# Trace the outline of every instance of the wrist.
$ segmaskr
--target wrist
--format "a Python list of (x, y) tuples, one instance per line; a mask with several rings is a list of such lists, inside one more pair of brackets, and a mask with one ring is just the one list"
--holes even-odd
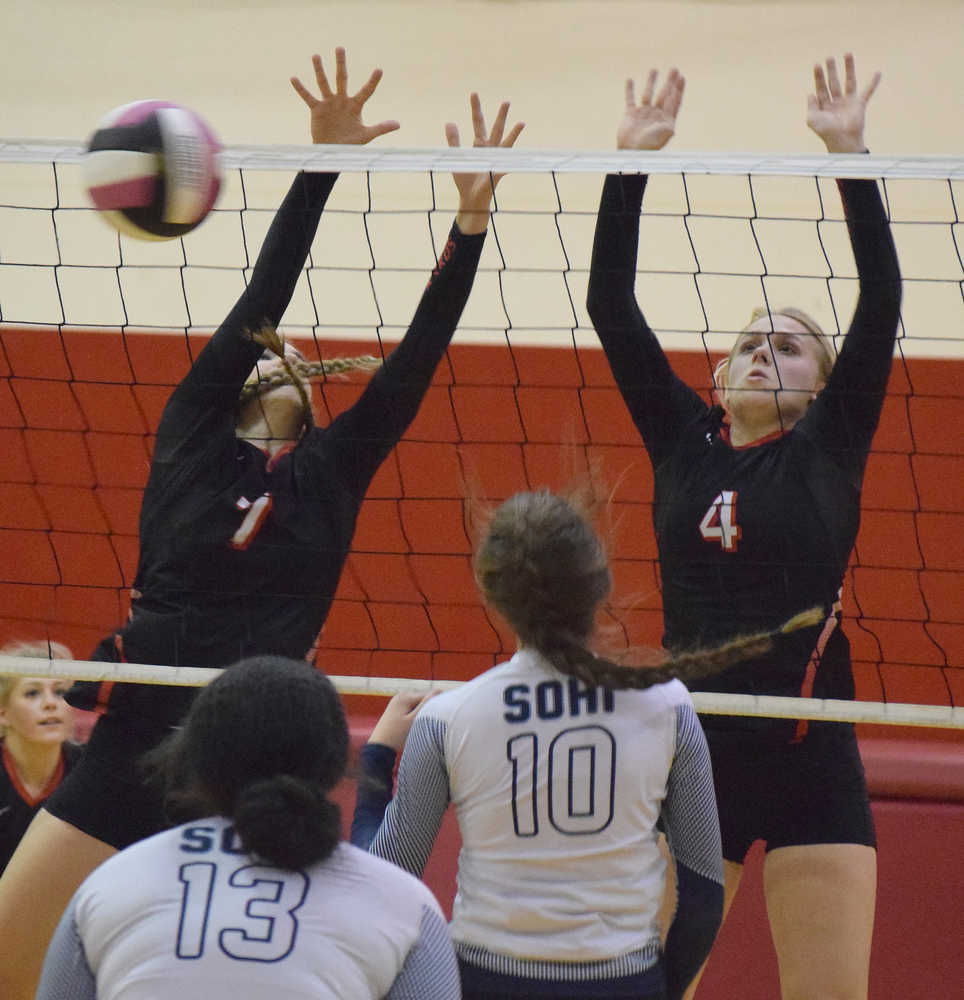
[(856, 140), (851, 142), (845, 141), (837, 141), (825, 140), (827, 152), (833, 154), (858, 154), (869, 153), (868, 149), (862, 140)]
[(490, 217), (490, 209), (464, 208), (460, 207), (455, 219), (456, 224), (463, 235), (473, 235), (482, 233), (487, 230)]

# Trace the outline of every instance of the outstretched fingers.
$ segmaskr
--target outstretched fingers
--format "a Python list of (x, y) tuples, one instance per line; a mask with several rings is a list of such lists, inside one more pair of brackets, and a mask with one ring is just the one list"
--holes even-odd
[(659, 72), (655, 69), (651, 69), (647, 76), (647, 80), (640, 103), (643, 105), (648, 105), (652, 104), (656, 84)]
[(675, 118), (680, 108), (685, 84), (685, 80), (676, 67), (672, 67), (656, 101), (656, 105)]
[(811, 108), (815, 103), (817, 108), (824, 109), (842, 98), (857, 99), (865, 105), (874, 94), (881, 80), (881, 73), (876, 71), (869, 83), (858, 94), (858, 87), (854, 55), (846, 52), (844, 59), (844, 84), (842, 88), (834, 57), (828, 57), (826, 61), (826, 71), (820, 63), (814, 64), (814, 94), (809, 96)]
[(363, 86), (354, 95), (353, 100), (362, 105), (367, 102), (374, 92), (383, 76), (383, 72), (380, 68), (376, 68), (371, 74), (369, 78)]
[(881, 72), (877, 70), (870, 82), (861, 93), (861, 99), (864, 104), (868, 103), (875, 92), (881, 80), (882, 76)]
[(826, 61), (827, 77), (827, 87), (832, 98), (836, 99), (841, 97), (843, 93), (837, 71), (836, 61), (833, 57), (829, 57)]
[(340, 95), (347, 95), (347, 84), (348, 76), (346, 50), (342, 47), (336, 47), (335, 51), (336, 61), (336, 93)]
[[(473, 145), (477, 147), (511, 147), (523, 130), (524, 123), (516, 123), (506, 135), (506, 124), (511, 103), (507, 101), (501, 103), (490, 130), (487, 126), (478, 93), (471, 93), (470, 100), (474, 139)], [(446, 136), (449, 146), (459, 146), (459, 131), (455, 123), (447, 123), (446, 128)]]
[(294, 89), (309, 108), (313, 108), (316, 104), (320, 103), (316, 97), (307, 89), (297, 76), (291, 76), (290, 81)]
[[(333, 95), (326, 73), (324, 69), (322, 59), (318, 53), (311, 56), (317, 84), (320, 92), (323, 98), (330, 99)], [(337, 59), (337, 54), (340, 50), (344, 64), (345, 53), (344, 49), (336, 50), (336, 61)]]

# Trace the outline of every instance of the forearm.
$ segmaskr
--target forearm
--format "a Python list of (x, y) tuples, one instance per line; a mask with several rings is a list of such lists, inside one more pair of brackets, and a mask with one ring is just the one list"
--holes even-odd
[(371, 385), (392, 398), (397, 420), (405, 424), (413, 418), (457, 327), (474, 282), (485, 238), (485, 233), (464, 233), (456, 223), (452, 228), (436, 266), (433, 270), (406, 334), (387, 359), (385, 364), (373, 377)]
[(873, 180), (840, 180), (839, 184), (859, 280), (859, 292), (856, 307), (838, 358), (814, 414), (815, 431), (833, 450), (846, 449), (861, 466), (877, 425), (892, 364), (894, 345), (900, 319), (901, 279), (896, 251), (877, 183)]
[(668, 1000), (679, 1000), (709, 955), (722, 920), (724, 893), (723, 886), (713, 880), (703, 877), (684, 865), (677, 863), (677, 909), (668, 933), (664, 951)]
[(621, 395), (654, 463), (661, 460), (678, 439), (680, 427), (705, 411), (706, 405), (700, 397), (675, 376), (658, 340), (637, 304), (635, 293), (640, 213), (647, 177), (636, 175), (608, 175), (605, 181), (596, 226), (587, 298), (587, 308)]
[(323, 209), (337, 176), (333, 174), (299, 173), (295, 178), (267, 233), (247, 287), (196, 360), (171, 398), (193, 406), (235, 407), (241, 387), (264, 348), (250, 336), (265, 326), (277, 326), (286, 310), (306, 262)]
[(337, 178), (335, 173), (300, 172), (294, 179), (270, 226), (255, 264), (248, 287), (239, 303), (257, 323), (279, 324), (292, 296), (296, 283), (305, 265), (325, 205)]
[(357, 784), (356, 801), (349, 840), (354, 845), (367, 850), (383, 820), (385, 812), (392, 798), (394, 767), (397, 755), (393, 748), (377, 743), (368, 743), (362, 747), (359, 761), (360, 772)]
[(859, 297), (852, 327), (865, 317), (868, 325), (872, 324), (878, 337), (892, 341), (897, 327), (902, 291), (900, 268), (892, 234), (877, 182), (873, 180), (842, 179), (838, 183), (842, 198), (859, 281)]
[(588, 312), (602, 340), (610, 327), (633, 328), (641, 321), (634, 291), (638, 252), (640, 213), (647, 180), (645, 175), (610, 175), (605, 178), (598, 212), (592, 254), (587, 299)]
[(444, 758), (444, 725), (437, 720), (419, 717), (413, 726), (405, 746), (399, 768), (396, 792), (386, 811), (384, 819), (370, 845), (371, 852), (420, 877), (427, 862), (449, 801), (449, 784)]

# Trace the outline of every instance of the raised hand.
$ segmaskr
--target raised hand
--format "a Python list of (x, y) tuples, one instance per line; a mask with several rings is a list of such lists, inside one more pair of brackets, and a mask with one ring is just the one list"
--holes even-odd
[(864, 152), (866, 148), (864, 141), (865, 107), (878, 86), (881, 76), (880, 72), (875, 73), (869, 84), (858, 94), (854, 57), (848, 52), (845, 56), (845, 82), (842, 90), (834, 58), (826, 59), (826, 74), (819, 63), (814, 66), (815, 93), (808, 96), (807, 125), (822, 138), (829, 152)]
[[(454, 173), (453, 178), (460, 196), (459, 212), (456, 221), (463, 233), (477, 233), (483, 231), (487, 226), (491, 202), (496, 186), (504, 175), (487, 172), (475, 173)], [(470, 98), (474, 136), (473, 147), (512, 147), (524, 127), (524, 123), (516, 123), (506, 135), (505, 131), (510, 102), (502, 102), (491, 129), (487, 131), (480, 99), (477, 93), (471, 93)], [(460, 134), (456, 124), (448, 123), (444, 128), (449, 147), (460, 148)]]
[(312, 58), (320, 98), (313, 95), (297, 77), (291, 77), (291, 84), (310, 110), (311, 137), (314, 143), (364, 144), (379, 136), (398, 129), (400, 124), (394, 120), (387, 120), (372, 126), (365, 126), (362, 121), (363, 106), (373, 94), (383, 74), (381, 69), (375, 69), (365, 84), (351, 97), (347, 92), (348, 78), (345, 48), (339, 47), (335, 50), (336, 65), (335, 76), (335, 91), (331, 89), (320, 55), (315, 54)]
[(392, 697), (369, 736), (368, 742), (389, 746), (397, 752), (402, 750), (414, 720), (423, 704), (438, 693), (438, 689), (427, 691), (402, 691)]
[(658, 73), (656, 69), (650, 70), (642, 97), (638, 104), (635, 95), (635, 83), (631, 78), (626, 81), (624, 114), (617, 130), (617, 148), (632, 150), (656, 150), (662, 148), (674, 134), (677, 116), (681, 105), (686, 80), (674, 66), (670, 71), (658, 96), (654, 97)]

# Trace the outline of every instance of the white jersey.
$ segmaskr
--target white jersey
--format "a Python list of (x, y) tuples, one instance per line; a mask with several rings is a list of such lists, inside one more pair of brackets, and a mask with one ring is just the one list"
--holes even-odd
[(417, 874), (422, 871), (448, 800), (455, 805), (462, 841), (451, 930), (458, 954), (476, 965), (516, 975), (554, 976), (549, 963), (592, 963), (594, 976), (631, 974), (656, 962), (659, 956), (658, 914), (667, 871), (658, 843), (657, 822), (661, 820), (678, 860), (703, 876), (722, 883), (719, 830), (705, 740), (686, 688), (676, 680), (641, 691), (592, 688), (559, 672), (533, 651), (521, 650), (511, 660), (426, 703), (413, 726), (400, 763), (397, 790), (370, 850)]
[(285, 871), (256, 863), (241, 850), (231, 823), (221, 817), (191, 822), (132, 845), (97, 868), (79, 888), (51, 944), (37, 998), (43, 1000), (280, 1000), (452, 999), (461, 996), (454, 954), (439, 905), (425, 885), (403, 871), (344, 842), (327, 859), (303, 871)]

